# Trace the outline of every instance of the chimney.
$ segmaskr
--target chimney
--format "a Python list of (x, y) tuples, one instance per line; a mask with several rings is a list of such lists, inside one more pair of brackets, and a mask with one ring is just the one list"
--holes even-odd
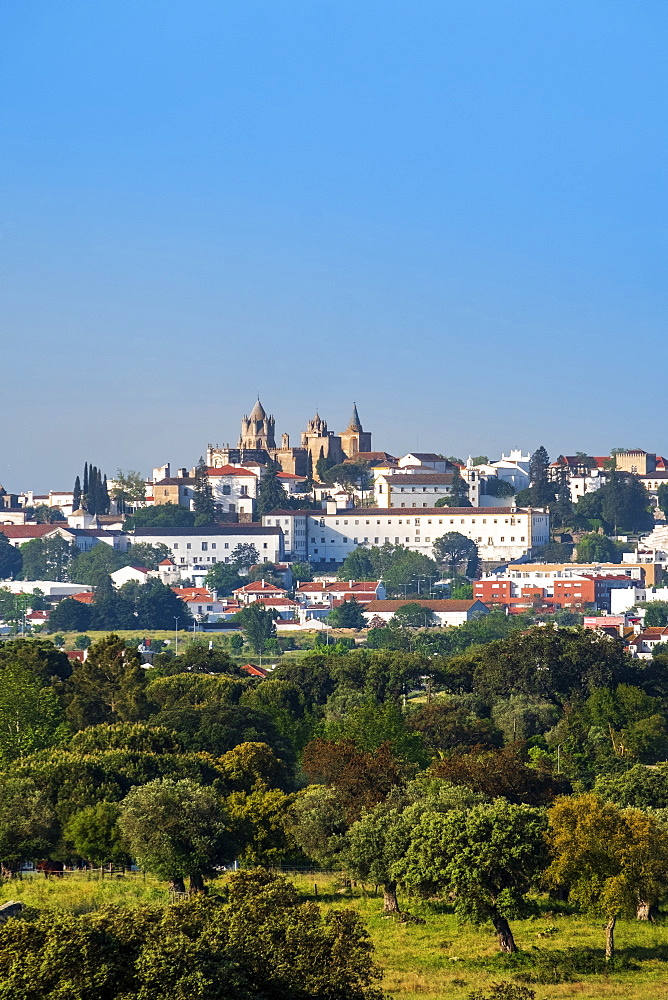
[(349, 580), (349, 586), (351, 589), (353, 588), (354, 580)]
[(185, 468), (180, 468), (178, 469), (177, 470), (177, 478), (186, 478), (187, 476), (187, 469)]
[(262, 578), (262, 588), (264, 589), (266, 586), (265, 578)]
[(326, 511), (328, 515), (335, 515), (337, 512), (337, 500), (327, 500)]

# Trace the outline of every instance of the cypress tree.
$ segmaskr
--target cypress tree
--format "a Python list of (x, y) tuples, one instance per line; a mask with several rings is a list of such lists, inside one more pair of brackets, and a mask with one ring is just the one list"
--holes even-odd
[(72, 508), (73, 512), (80, 509), (81, 505), (81, 488), (80, 479), (78, 475), (77, 475), (74, 486), (73, 495), (73, 501)]
[(88, 471), (88, 488), (86, 508), (88, 512), (92, 515), (96, 514), (97, 510), (97, 468), (91, 464)]
[(84, 467), (83, 481), (83, 485), (82, 490), (84, 498), (88, 498), (87, 497), (89, 486), (89, 477), (88, 464), (86, 461)]
[(193, 504), (194, 509), (198, 516), (206, 518), (206, 522), (199, 523), (215, 523), (216, 509), (212, 489), (207, 473), (207, 467), (202, 456), (200, 458), (195, 471), (195, 480)]
[(108, 490), (107, 477), (105, 473), (102, 488), (102, 495), (103, 505), (102, 513), (108, 514), (110, 510), (110, 498)]

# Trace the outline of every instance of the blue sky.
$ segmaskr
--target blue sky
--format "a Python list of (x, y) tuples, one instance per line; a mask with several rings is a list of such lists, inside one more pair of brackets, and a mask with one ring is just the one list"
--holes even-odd
[(465, 456), (544, 444), (552, 455), (630, 445), (666, 453), (666, 232), (666, 45), (668, 5), (658, 2), (423, 0), (186, 0), (24, 0), (2, 6), (3, 351), (0, 367), (0, 480), (8, 490), (67, 488), (86, 458), (106, 469), (193, 465), (208, 443), (234, 441), (257, 392), (293, 442), (317, 406), (333, 430), (345, 427), (354, 398), (376, 448), (398, 453), (417, 448)]

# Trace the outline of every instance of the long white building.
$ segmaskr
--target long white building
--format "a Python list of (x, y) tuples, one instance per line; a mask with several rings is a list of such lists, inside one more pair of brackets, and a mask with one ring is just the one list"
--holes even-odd
[(286, 559), (302, 561), (339, 563), (357, 547), (381, 546), (387, 542), (432, 556), (434, 542), (446, 533), (458, 532), (476, 542), (481, 560), (490, 561), (508, 561), (521, 558), (549, 541), (549, 513), (543, 509), (494, 507), (486, 508), (353, 508), (334, 511), (312, 511), (276, 510), (263, 517), (263, 525), (281, 529), (283, 533)]
[(144, 542), (154, 545), (162, 543), (170, 549), (173, 562), (181, 570), (197, 568), (206, 569), (218, 562), (230, 562), (232, 553), (238, 544), (253, 544), (257, 549), (260, 562), (281, 562), (284, 558), (283, 533), (280, 527), (241, 523), (220, 525), (216, 527), (169, 528), (147, 527), (137, 528), (128, 535), (131, 542)]

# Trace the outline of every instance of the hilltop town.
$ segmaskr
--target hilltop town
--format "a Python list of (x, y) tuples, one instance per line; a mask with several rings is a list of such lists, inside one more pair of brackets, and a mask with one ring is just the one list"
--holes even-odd
[(607, 456), (561, 455), (550, 458), (541, 446), (531, 454), (515, 448), (500, 456), (451, 457), (437, 451), (397, 455), (373, 449), (371, 432), (364, 429), (355, 403), (346, 429), (336, 434), (316, 412), (294, 447), (285, 433), (276, 444), (275, 423), (258, 398), (249, 414), (242, 417), (237, 445), (208, 444), (200, 461), (190, 467), (156, 466), (148, 479), (131, 470), (109, 476), (87, 461), (69, 490), (11, 492), (0, 488), (0, 625), (4, 635), (119, 627), (137, 613), (138, 586), (151, 585), (143, 594), (141, 620), (144, 628), (216, 628), (232, 622), (249, 603), (258, 601), (275, 622), (277, 635), (292, 637), (350, 622), (360, 629), (385, 628), (410, 604), (421, 607), (414, 628), (454, 625), (497, 609), (509, 615), (530, 614), (540, 621), (570, 621), (621, 635), (633, 657), (647, 657), (668, 634), (663, 573), (668, 557), (668, 462), (657, 453), (619, 449)]

